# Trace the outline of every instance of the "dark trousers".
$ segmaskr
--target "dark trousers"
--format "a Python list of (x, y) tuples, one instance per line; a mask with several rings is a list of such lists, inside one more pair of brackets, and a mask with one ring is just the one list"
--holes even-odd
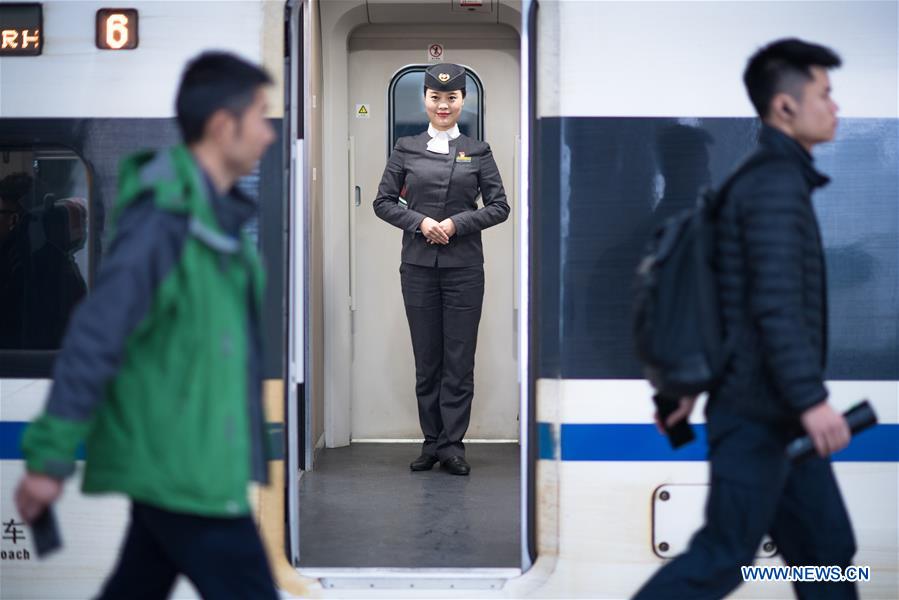
[(463, 438), (468, 428), (474, 389), (474, 365), (478, 328), (481, 315), (484, 290), (484, 274), (483, 265), (453, 268), (424, 267), (403, 263), (400, 269), (404, 303), (411, 334), (416, 370), (416, 391), (420, 423), (425, 439), (422, 451), (443, 460), (452, 456), (464, 456)]
[(162, 599), (168, 597), (178, 574), (186, 574), (203, 598), (212, 599), (226, 598), (253, 599), (278, 598), (266, 556), (252, 518), (248, 516), (233, 518), (212, 518), (171, 512), (134, 501), (131, 512), (131, 521), (116, 569), (107, 581), (101, 594), (100, 599)]
[[(711, 485), (706, 507), (706, 523), (692, 539), (688, 550), (657, 571), (636, 595), (635, 600), (667, 599), (676, 600), (722, 598), (742, 583), (741, 566), (751, 565), (765, 532), (770, 534), (786, 564), (800, 566), (849, 566), (856, 549), (853, 531), (829, 461), (818, 457), (793, 465), (784, 457), (784, 448), (790, 434), (732, 414), (709, 414), (708, 425)], [(855, 599), (858, 595), (854, 583), (793, 583), (795, 595), (801, 599)]]

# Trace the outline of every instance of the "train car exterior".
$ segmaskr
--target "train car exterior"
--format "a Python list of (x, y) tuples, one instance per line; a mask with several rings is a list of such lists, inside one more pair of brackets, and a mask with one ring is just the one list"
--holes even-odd
[[(206, 48), (226, 49), (265, 66), (276, 80), (269, 101), (274, 128), (281, 135), (284, 104), (284, 2), (255, 1), (221, 2), (132, 2), (127, 5), (139, 15), (128, 34), (137, 45), (132, 49), (100, 49), (97, 42), (106, 40), (106, 19), (97, 14), (110, 3), (81, 1), (31, 3), (40, 8), (41, 54), (0, 56), (0, 145), (4, 171), (25, 171), (34, 178), (41, 201), (28, 206), (32, 222), (47, 212), (47, 194), (55, 194), (54, 212), (62, 202), (68, 210), (70, 230), (78, 230), (79, 241), (69, 239), (80, 278), (88, 291), (108, 240), (104, 232), (115, 197), (118, 162), (124, 154), (148, 147), (165, 147), (180, 139), (174, 117), (174, 99), (178, 79), (187, 60)], [(59, 337), (39, 337), (40, 328), (17, 341), (0, 343), (0, 517), (4, 523), (0, 565), (0, 597), (9, 598), (92, 597), (113, 566), (127, 519), (128, 502), (120, 497), (86, 497), (79, 492), (80, 478), (77, 474), (68, 483), (57, 510), (65, 549), (43, 562), (36, 559), (29, 529), (21, 523), (11, 498), (23, 469), (19, 440), (26, 423), (41, 411), (50, 383), (52, 359), (59, 345)], [(241, 182), (261, 198), (262, 209), (254, 229), (269, 263), (275, 265), (272, 288), (268, 291), (265, 327), (276, 342), (266, 367), (267, 391), (281, 399), (282, 361), (277, 332), (283, 329), (282, 284), (277, 265), (282, 263), (281, 225), (285, 208), (281, 144), (275, 143), (261, 163), (258, 174)], [(45, 324), (58, 316), (33, 309), (32, 320)], [(192, 589), (182, 581), (175, 594), (179, 596), (192, 595)], [(112, 36), (113, 46), (122, 43), (124, 33)], [(59, 317), (65, 324), (71, 305)], [(21, 26), (33, 32), (32, 23), (22, 21)]]
[[(553, 506), (558, 556), (550, 587), (573, 596), (621, 598), (632, 594), (667, 558), (681, 551), (701, 521), (708, 480), (704, 440), (673, 452), (652, 426), (649, 390), (632, 350), (629, 315), (630, 278), (648, 231), (672, 210), (693, 202), (701, 185), (718, 185), (752, 146), (758, 126), (741, 81), (745, 61), (757, 48), (774, 39), (795, 36), (835, 47), (846, 63), (831, 75), (841, 120), (836, 141), (817, 150), (817, 166), (834, 179), (815, 199), (826, 249), (830, 298), (831, 344), (827, 377), (833, 405), (842, 410), (863, 398), (871, 398), (882, 424), (834, 457), (835, 469), (853, 521), (858, 545), (855, 564), (871, 566), (871, 580), (857, 585), (863, 599), (897, 596), (897, 410), (899, 370), (896, 291), (899, 254), (897, 231), (897, 3), (831, 2), (540, 2), (537, 17), (537, 115), (531, 159), (536, 178), (531, 220), (535, 242), (530, 251), (541, 259), (534, 273), (537, 409), (540, 432), (540, 482), (541, 506)], [(732, 595), (736, 598), (784, 598), (793, 595), (788, 583), (746, 583)], [(756, 565), (782, 564), (771, 546), (762, 546)], [(692, 414), (701, 438), (704, 433), (702, 410)]]
[[(101, 51), (95, 43), (96, 14), (106, 3), (79, 1), (41, 2), (44, 50), (40, 56), (0, 56), (0, 150), (53, 172), (40, 161), (70, 161), (65, 196), (82, 198), (85, 237), (75, 258), (88, 288), (102, 254), (104, 225), (115, 193), (115, 163), (124, 152), (177, 140), (172, 97), (185, 60), (207, 47), (229, 49), (266, 66), (275, 78), (270, 104), (280, 139), (263, 159), (258, 175), (245, 181), (262, 199), (257, 235), (271, 274), (267, 302), (266, 413), (283, 454), (271, 466), (272, 486), (253, 492), (255, 511), (279, 586), (286, 597), (625, 598), (686, 543), (700, 523), (708, 483), (701, 405), (693, 415), (700, 440), (677, 452), (669, 449), (652, 424), (649, 388), (633, 355), (629, 325), (630, 279), (647, 233), (666, 212), (691, 202), (702, 184), (718, 184), (752, 145), (758, 126), (739, 79), (747, 56), (771, 39), (793, 35), (833, 46), (846, 62), (832, 77), (842, 119), (837, 140), (817, 153), (818, 165), (835, 180), (816, 200), (829, 266), (832, 336), (828, 384), (835, 406), (842, 408), (869, 397), (881, 423), (833, 459), (857, 535), (856, 564), (870, 567), (870, 581), (858, 584), (862, 599), (899, 597), (899, 319), (899, 116), (896, 2), (855, 1), (727, 2), (488, 0), (468, 3), (481, 30), (518, 47), (518, 141), (496, 154), (514, 188), (517, 399), (520, 413), (522, 546), (521, 568), (499, 574), (400, 570), (317, 573), (299, 569), (297, 474), (313, 466), (317, 447), (350, 441), (348, 343), (353, 325), (351, 312), (331, 301), (352, 295), (346, 269), (352, 254), (344, 239), (354, 186), (348, 156), (351, 52), (410, 26), (453, 36), (450, 24), (466, 22), (461, 0), (138, 1), (127, 5), (140, 13), (138, 48)], [(112, 567), (126, 520), (127, 502), (120, 498), (88, 498), (78, 493), (78, 476), (69, 482), (58, 511), (67, 548), (44, 563), (37, 560), (10, 498), (23, 467), (17, 442), (25, 423), (41, 409), (50, 381), (53, 346), (0, 349), (0, 550), (0, 596), (12, 598), (90, 597)], [(786, 582), (754, 582), (739, 587), (734, 598), (784, 598), (792, 593)], [(781, 565), (774, 546), (762, 544), (756, 565)], [(191, 597), (194, 591), (182, 580), (174, 596)]]

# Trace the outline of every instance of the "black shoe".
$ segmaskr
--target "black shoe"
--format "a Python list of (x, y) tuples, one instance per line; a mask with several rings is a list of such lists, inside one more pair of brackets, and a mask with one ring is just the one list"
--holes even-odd
[(413, 471), (424, 471), (431, 470), (432, 468), (438, 461), (437, 456), (422, 453), (420, 456), (410, 463), (410, 469)]
[(470, 466), (462, 456), (453, 456), (442, 461), (442, 467), (450, 473), (456, 475), (467, 476), (470, 472)]

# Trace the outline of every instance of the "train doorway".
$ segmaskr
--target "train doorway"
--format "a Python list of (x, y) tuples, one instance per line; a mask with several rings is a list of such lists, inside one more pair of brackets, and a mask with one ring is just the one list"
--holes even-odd
[[(322, 174), (322, 282), (324, 314), (323, 429), (318, 449), (305, 449), (315, 460), (301, 476), (299, 488), (299, 566), (305, 574), (332, 578), (349, 569), (485, 569), (499, 577), (513, 576), (522, 567), (519, 421), (518, 344), (518, 267), (519, 35), (514, 28), (496, 21), (453, 24), (432, 16), (413, 24), (392, 4), (396, 18), (385, 17), (385, 4), (368, 2), (367, 13), (343, 3), (321, 3), (322, 89)], [(416, 134), (428, 128), (421, 104), (423, 71), (429, 64), (430, 47), (440, 45), (443, 60), (466, 66), (472, 87), (466, 101), (469, 123), (466, 134), (490, 143), (512, 211), (507, 222), (483, 232), (486, 289), (476, 357), (475, 396), (465, 449), (473, 470), (470, 477), (455, 477), (437, 468), (427, 473), (410, 473), (408, 464), (420, 451), (421, 438), (414, 391), (414, 363), (399, 281), (401, 231), (376, 218), (371, 205), (396, 135)]]
[[(350, 409), (350, 441), (417, 440), (421, 435), (414, 399), (414, 363), (398, 273), (401, 231), (377, 218), (371, 206), (394, 139), (402, 135), (416, 135), (428, 127), (421, 100), (427, 45), (420, 40), (403, 37), (406, 26), (368, 26), (354, 32), (349, 44), (349, 164), (351, 199), (349, 224), (350, 246), (349, 269), (352, 321), (352, 379)], [(467, 438), (477, 440), (517, 442), (518, 430), (515, 258), (514, 216), (506, 222), (483, 232), (486, 289), (476, 359), (475, 399)], [(462, 37), (450, 30), (432, 32), (431, 39), (440, 40), (453, 61), (468, 67), (468, 90), (462, 122), (464, 134), (490, 142), (503, 178), (510, 206), (516, 206), (514, 168), (517, 145), (518, 113), (517, 34), (506, 27), (485, 27), (477, 38)], [(493, 39), (495, 48), (484, 47), (485, 36)]]

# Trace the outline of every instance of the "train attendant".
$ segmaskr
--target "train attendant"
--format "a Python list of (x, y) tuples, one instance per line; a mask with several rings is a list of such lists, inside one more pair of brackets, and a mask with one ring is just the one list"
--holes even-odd
[[(488, 144), (462, 135), (457, 124), (464, 104), (466, 73), (460, 65), (442, 63), (427, 68), (424, 81), (424, 102), (430, 123), (427, 130), (416, 136), (399, 138), (386, 166), (373, 207), (378, 217), (403, 230), (400, 273), (403, 297), (412, 340), (416, 371), (416, 392), (420, 423), (424, 437), (421, 455), (409, 465), (413, 471), (429, 470), (439, 461), (451, 475), (468, 475), (469, 469), (462, 440), (468, 427), (474, 390), (474, 359), (484, 291), (484, 276), (481, 231), (506, 220), (510, 210), (497, 167)], [(483, 199), (483, 208), (476, 205), (479, 193)]]
[(15, 496), (22, 519), (32, 524), (60, 495), (63, 480), (74, 473), (76, 448), (85, 440), (87, 453), (82, 489), (88, 493), (121, 493), (131, 498), (131, 520), (116, 568), (99, 596), (103, 598), (168, 598), (178, 574), (187, 575), (203, 598), (278, 598), (265, 552), (250, 513), (247, 490), (248, 481), (267, 482), (265, 431), (261, 402), (261, 324), (262, 272), (254, 244), (240, 229), (256, 213), (256, 202), (242, 195), (235, 186), (238, 178), (251, 172), (276, 135), (265, 117), (268, 73), (228, 53), (206, 53), (189, 64), (181, 82), (175, 108), (185, 143), (170, 149), (141, 152), (122, 161), (114, 225), (116, 233), (92, 291), (74, 314), (54, 367), (54, 382), (43, 414), (26, 429), (22, 443), (27, 469)]

